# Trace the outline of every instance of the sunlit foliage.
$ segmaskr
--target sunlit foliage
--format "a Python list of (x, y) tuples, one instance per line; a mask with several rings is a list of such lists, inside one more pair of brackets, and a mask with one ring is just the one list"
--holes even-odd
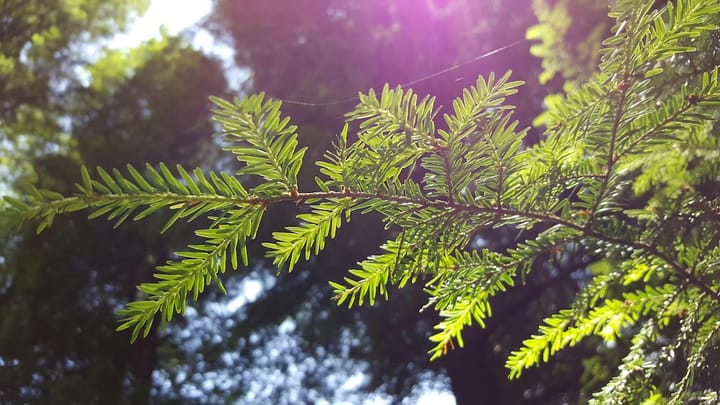
[[(565, 97), (552, 102), (543, 120), (549, 125), (542, 143), (523, 148), (524, 131), (512, 120), (513, 106), (504, 103), (523, 83), (512, 81), (510, 73), (480, 79), (455, 100), (439, 126), (433, 98), (418, 98), (411, 90), (385, 87), (380, 94), (370, 91), (347, 116), (349, 122), (321, 161), (315, 189), (299, 190), (297, 179), (304, 155), (294, 128), (279, 112), (280, 102), (259, 95), (231, 101), (215, 99), (214, 117), (229, 142), (227, 148), (244, 165), (236, 175), (166, 167), (119, 170), (83, 170), (77, 194), (70, 197), (38, 189), (23, 199), (7, 198), (19, 219), (37, 221), (39, 231), (50, 225), (57, 214), (87, 209), (120, 225), (126, 218), (141, 219), (154, 211), (167, 208), (175, 213), (165, 228), (182, 219), (210, 218), (208, 226), (195, 232), (200, 239), (156, 271), (156, 281), (139, 285), (144, 297), (119, 312), (123, 318), (118, 329), (131, 329), (133, 339), (148, 332), (157, 314), (165, 321), (184, 311), (188, 294), (197, 297), (209, 283), (219, 282), (219, 274), (248, 261), (245, 245), (254, 238), (267, 207), (288, 202), (307, 207), (295, 224), (273, 234), (273, 240), (263, 244), (274, 264), (291, 269), (298, 261), (319, 253), (345, 222), (371, 212), (379, 214), (397, 236), (381, 245), (378, 253), (359, 263), (344, 279), (331, 283), (338, 304), (373, 304), (378, 297), (389, 298), (389, 287), (422, 282), (429, 298), (427, 306), (441, 315), (429, 354), (434, 359), (463, 344), (462, 330), (475, 322), (482, 326), (491, 313), (491, 298), (522, 282), (538, 257), (582, 246), (605, 258), (595, 266), (572, 305), (551, 316), (506, 360), (511, 379), (593, 334), (610, 347), (621, 337), (635, 335), (617, 374), (592, 398), (595, 403), (632, 403), (664, 399), (674, 403), (718, 401), (716, 387), (699, 377), (717, 350), (720, 325), (720, 292), (717, 280), (720, 258), (720, 196), (713, 188), (719, 175), (717, 144), (720, 86), (717, 67), (686, 75), (681, 85), (658, 93), (657, 86), (666, 84), (669, 63), (683, 54), (695, 51), (696, 43), (715, 30), (720, 7), (714, 0), (682, 0), (657, 9), (652, 1), (619, 0), (610, 14), (616, 21), (610, 37), (604, 41), (598, 73)], [(479, 230), (508, 226), (538, 235), (506, 251), (472, 250), (472, 243)], [(668, 366), (685, 370), (675, 381), (663, 373)]]

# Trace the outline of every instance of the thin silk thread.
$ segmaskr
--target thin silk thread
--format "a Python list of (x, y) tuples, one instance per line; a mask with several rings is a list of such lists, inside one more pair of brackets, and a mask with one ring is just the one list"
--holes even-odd
[[(467, 65), (473, 63), (491, 56), (516, 46), (527, 41), (527, 39), (522, 39), (479, 55), (471, 59), (466, 61), (435, 72), (414, 80), (401, 84), (400, 87), (405, 87), (420, 83), (442, 75), (451, 72)], [(326, 102), (313, 102), (289, 99), (282, 98), (271, 96), (267, 96), (270, 98), (281, 101), (284, 103), (288, 104), (312, 107), (323, 107), (343, 104), (358, 100), (358, 96), (350, 97), (334, 101)]]

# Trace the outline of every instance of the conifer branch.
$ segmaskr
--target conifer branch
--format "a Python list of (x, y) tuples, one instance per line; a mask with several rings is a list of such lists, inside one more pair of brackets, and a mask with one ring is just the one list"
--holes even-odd
[[(547, 131), (547, 140), (531, 147), (521, 145), (527, 130), (518, 130), (505, 99), (522, 83), (510, 81), (510, 75), (482, 77), (453, 102), (453, 113), (444, 115), (445, 127), (436, 131), (434, 98), (419, 99), (413, 91), (385, 86), (379, 96), (371, 90), (346, 117), (359, 121), (356, 138), (350, 138), (347, 124), (321, 162), (315, 189), (301, 190), (296, 186), (306, 148), (299, 148), (296, 130), (280, 112), (280, 102), (256, 96), (230, 101), (214, 98), (214, 116), (230, 143), (224, 147), (242, 163), (236, 175), (146, 165), (142, 172), (129, 165), (126, 172), (98, 168), (93, 176), (83, 167), (77, 194), (70, 197), (31, 188), (23, 198), (4, 197), (19, 221), (36, 221), (41, 232), (60, 214), (89, 209), (91, 218), (105, 217), (119, 225), (128, 218), (139, 220), (163, 208), (173, 213), (163, 231), (179, 220), (207, 219), (209, 226), (195, 232), (202, 241), (176, 253), (177, 258), (157, 268), (156, 281), (138, 286), (144, 297), (123, 309), (120, 329), (132, 329), (132, 338), (148, 333), (158, 312), (165, 322), (184, 310), (190, 292), (196, 298), (213, 281), (223, 290), (219, 277), (229, 264), (233, 269), (250, 262), (244, 245), (255, 236), (266, 209), (281, 204), (307, 207), (292, 224), (263, 243), (275, 265), (293, 267), (319, 253), (352, 214), (376, 213), (400, 236), (381, 245), (381, 252), (360, 262), (342, 282), (331, 282), (337, 304), (373, 304), (379, 295), (387, 299), (389, 286), (403, 287), (422, 279), (431, 306), (442, 316), (431, 339), (433, 360), (463, 342), (462, 329), (473, 323), (483, 326), (491, 314), (490, 299), (526, 276), (538, 259), (551, 252), (573, 252), (579, 245), (605, 257), (605, 273), (593, 274), (570, 307), (549, 317), (507, 362), (511, 378), (592, 334), (609, 342), (639, 330), (617, 376), (592, 399), (598, 403), (619, 398), (635, 403), (646, 399), (646, 393), (629, 382), (650, 380), (662, 362), (654, 362), (644, 371), (649, 342), (662, 334), (664, 352), (681, 348), (692, 355), (672, 401), (691, 398), (694, 371), (717, 338), (720, 291), (714, 281), (720, 271), (720, 234), (714, 228), (720, 221), (716, 192), (695, 190), (717, 181), (716, 137), (712, 130), (720, 103), (718, 70), (694, 75), (682, 89), (664, 89), (657, 101), (648, 96), (655, 85), (668, 80), (662, 64), (674, 55), (691, 51), (694, 38), (715, 27), (720, 6), (715, 0), (679, 0), (655, 11), (652, 0), (617, 0), (611, 15), (618, 20), (603, 52), (599, 73), (565, 97), (553, 97), (542, 120), (555, 120)], [(531, 230), (535, 236), (501, 252), (473, 249), (474, 234), (497, 227)], [(662, 172), (654, 178), (666, 158), (677, 173)], [(418, 164), (426, 172), (420, 181), (411, 175)], [(246, 188), (245, 178), (254, 177), (256, 187)], [(670, 318), (678, 319), (679, 329), (671, 331)], [(686, 146), (678, 149), (669, 140), (682, 140)]]

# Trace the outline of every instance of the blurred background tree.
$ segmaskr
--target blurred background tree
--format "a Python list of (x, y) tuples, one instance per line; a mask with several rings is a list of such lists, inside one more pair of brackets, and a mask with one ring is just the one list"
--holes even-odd
[[(199, 162), (206, 157), (212, 129), (208, 122), (208, 95), (225, 92), (226, 82), (218, 63), (176, 38), (164, 37), (131, 50), (115, 51), (102, 49), (101, 40), (121, 31), (132, 14), (142, 13), (148, 2), (140, 1), (9, 2), (3, 2), (3, 28), (0, 48), (4, 69), (0, 74), (3, 96), (0, 127), (4, 152), (1, 166), (8, 174), (4, 186), (15, 188), (25, 180), (66, 191), (71, 190), (80, 164), (115, 166), (123, 162)], [(129, 345), (126, 338), (113, 332), (115, 325), (113, 311), (135, 295), (135, 283), (147, 278), (155, 265), (162, 262), (172, 247), (172, 237), (161, 238), (146, 227), (130, 226), (111, 236), (107, 227), (78, 216), (59, 219), (58, 227), (46, 235), (34, 236), (32, 229), (10, 230), (4, 226), (0, 238), (0, 320), (0, 401), (7, 403), (148, 403), (156, 361), (157, 339), (152, 338), (134, 346)]]
[(69, 153), (70, 136), (62, 125), (67, 113), (65, 92), (76, 85), (78, 81), (77, 71), (91, 62), (89, 52), (85, 47), (94, 42), (112, 35), (125, 27), (132, 16), (143, 12), (148, 7), (148, 0), (75, 1), (5, 0), (0, 4), (2, 25), (0, 29), (0, 92), (3, 96), (0, 102), (0, 135), (3, 141), (0, 149), (4, 152), (0, 158), (4, 174), (12, 178), (32, 171), (30, 159), (50, 149)]

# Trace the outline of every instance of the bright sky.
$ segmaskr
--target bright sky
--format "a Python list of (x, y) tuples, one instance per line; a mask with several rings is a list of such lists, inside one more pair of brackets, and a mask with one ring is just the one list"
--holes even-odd
[[(142, 42), (158, 36), (163, 25), (170, 35), (176, 34), (194, 24), (209, 14), (212, 8), (212, 0), (152, 0), (151, 5), (145, 14), (133, 23), (128, 33), (118, 35), (110, 41), (109, 46), (113, 48), (130, 48), (138, 45)], [(206, 33), (199, 33), (194, 39), (193, 44), (198, 48), (224, 58), (232, 57), (231, 51), (223, 47), (213, 43), (213, 39)], [(418, 401), (418, 405), (450, 405), (455, 404), (455, 399), (451, 392), (435, 391), (429, 391), (422, 394)], [(259, 283), (249, 283), (243, 294), (230, 306), (237, 306), (242, 305), (248, 300), (253, 301), (252, 297), (259, 293), (260, 287)]]
[(212, 4), (211, 0), (152, 0), (150, 7), (144, 15), (135, 21), (128, 33), (116, 36), (110, 43), (110, 46), (114, 48), (127, 48), (136, 46), (143, 41), (159, 36), (161, 26), (165, 26), (170, 34), (176, 34), (182, 30), (192, 25), (202, 18), (208, 15), (212, 8)]
[[(170, 35), (174, 35), (191, 26), (208, 15), (212, 10), (212, 0), (152, 0), (150, 6), (144, 15), (133, 22), (127, 33), (117, 35), (109, 41), (108, 46), (115, 49), (131, 48), (137, 46), (143, 42), (160, 36), (161, 27), (165, 28)], [(195, 48), (212, 55), (222, 62), (230, 88), (239, 89), (241, 84), (248, 78), (248, 72), (233, 65), (234, 51), (232, 47), (215, 40), (206, 30), (197, 30), (192, 39), (192, 43)]]

